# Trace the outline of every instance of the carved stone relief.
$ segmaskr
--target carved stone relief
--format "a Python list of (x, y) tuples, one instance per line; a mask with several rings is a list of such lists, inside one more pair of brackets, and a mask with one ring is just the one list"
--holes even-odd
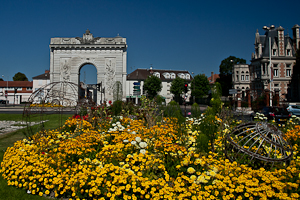
[(115, 73), (116, 67), (115, 58), (106, 58), (105, 63), (105, 72), (106, 70), (105, 77), (105, 86), (106, 90), (110, 96), (111, 95), (113, 94), (113, 85), (115, 81)]
[(70, 77), (71, 73), (70, 66), (69, 62), (68, 62), (70, 58), (61, 58), (61, 63), (60, 61), (61, 69), (61, 76), (63, 80), (61, 81), (70, 81)]

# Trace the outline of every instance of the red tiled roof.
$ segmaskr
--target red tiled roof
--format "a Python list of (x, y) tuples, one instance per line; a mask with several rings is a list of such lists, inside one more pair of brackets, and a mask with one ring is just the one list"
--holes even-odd
[(214, 84), (216, 81), (216, 79), (220, 78), (219, 74), (213, 74), (213, 78), (213, 80), (211, 80), (212, 77), (210, 76), (209, 75), (208, 80), (210, 84)]
[(33, 87), (33, 82), (31, 81), (7, 81), (9, 82), (5, 81), (0, 81), (0, 87), (5, 88), (7, 87), (7, 83), (8, 83), (8, 87)]
[(45, 70), (45, 73), (34, 77), (32, 79), (46, 80), (50, 80), (50, 71), (49, 70)]

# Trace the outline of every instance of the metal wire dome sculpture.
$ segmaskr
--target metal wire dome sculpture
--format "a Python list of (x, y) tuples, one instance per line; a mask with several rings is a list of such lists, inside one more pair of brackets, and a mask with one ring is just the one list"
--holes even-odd
[[(54, 113), (62, 115), (67, 113), (70, 114), (78, 114), (82, 107), (92, 107), (97, 105), (91, 99), (85, 98), (79, 98), (79, 94), (80, 86), (71, 82), (61, 81), (63, 82), (54, 82), (41, 87), (37, 90), (29, 97), (28, 102), (25, 106), (23, 113), (23, 117), (26, 121), (26, 124), (30, 124), (32, 118), (39, 116), (41, 122), (44, 122), (45, 115), (50, 114), (54, 114)], [(28, 125), (28, 132), (33, 133), (32, 127)], [(60, 126), (64, 125), (63, 124), (63, 120), (60, 120)], [(44, 106), (48, 104), (51, 107)], [(37, 106), (31, 106), (35, 104)]]
[(283, 133), (274, 125), (269, 123), (263, 122), (248, 122), (250, 123), (245, 123), (238, 126), (231, 132), (226, 135), (225, 140), (225, 155), (231, 162), (236, 161), (240, 163), (247, 164), (255, 168), (264, 167), (273, 167), (275, 163), (278, 164), (289, 163), (293, 154), (292, 150), (292, 146), (283, 138)]

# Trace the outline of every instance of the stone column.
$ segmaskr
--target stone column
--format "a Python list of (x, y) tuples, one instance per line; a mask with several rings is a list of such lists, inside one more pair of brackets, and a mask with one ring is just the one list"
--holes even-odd
[(237, 89), (237, 109), (241, 109), (241, 89)]
[(274, 99), (276, 103), (276, 105), (274, 104), (276, 106), (279, 106), (279, 90), (277, 87), (275, 90), (275, 98)]
[(251, 100), (250, 89), (247, 89), (246, 92), (248, 104), (248, 108), (251, 108)]
[(265, 100), (265, 104), (266, 106), (270, 106), (270, 90), (269, 89), (265, 89), (265, 97), (266, 95)]

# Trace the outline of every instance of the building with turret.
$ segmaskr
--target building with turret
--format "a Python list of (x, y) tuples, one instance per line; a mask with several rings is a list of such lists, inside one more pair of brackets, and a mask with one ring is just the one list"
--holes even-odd
[(264, 32), (265, 31), (264, 35), (260, 35), (257, 29), (255, 36), (255, 52), (252, 54), (251, 63), (249, 67), (250, 71), (250, 87), (252, 91), (258, 95), (262, 94), (264, 91), (269, 90), (273, 95), (275, 90), (279, 91), (280, 101), (286, 101), (290, 99), (288, 94), (289, 86), (291, 79), (296, 58), (296, 50), (299, 49), (300, 42), (299, 35), (299, 25), (295, 24), (292, 28), (293, 32), (293, 37), (291, 38), (289, 34), (285, 34), (285, 30), (282, 26), (276, 27), (273, 25), (269, 27), (265, 26), (263, 28)]

